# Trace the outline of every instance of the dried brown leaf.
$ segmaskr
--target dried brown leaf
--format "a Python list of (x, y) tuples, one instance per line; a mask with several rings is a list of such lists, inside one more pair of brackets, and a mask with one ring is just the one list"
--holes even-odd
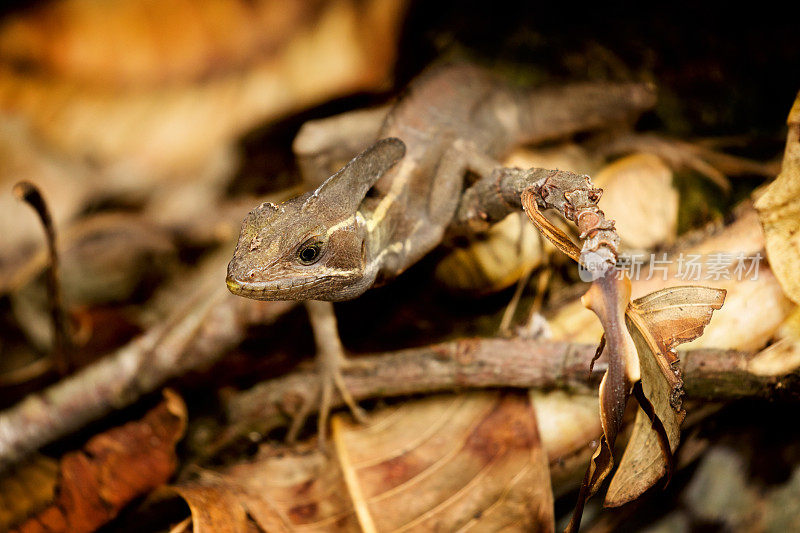
[(334, 419), (335, 456), (327, 457), (315, 449), (272, 451), (268, 456), (175, 488), (190, 504), (196, 531), (212, 531), (215, 523), (227, 524), (227, 531), (245, 531), (248, 514), (263, 531), (337, 531), (454, 530), (459, 529), (521, 531), (553, 531), (553, 504), (547, 456), (541, 444), (532, 406), (526, 394), (482, 392), (465, 395), (430, 397), (374, 413), (369, 425), (352, 424), (339, 417)]
[(603, 327), (603, 335), (608, 361), (608, 368), (601, 382), (599, 391), (600, 401), (600, 416), (603, 432), (600, 442), (591, 459), (581, 486), (576, 506), (566, 531), (578, 531), (585, 501), (595, 493), (614, 467), (613, 451), (619, 431), (622, 425), (626, 405), (633, 388), (640, 378), (640, 365), (635, 344), (625, 324), (625, 313), (630, 301), (631, 283), (627, 276), (618, 277), (616, 271), (610, 269), (605, 275), (596, 279), (581, 300), (583, 304), (597, 315)]
[(788, 132), (785, 152), (781, 172), (773, 183), (769, 185), (755, 203), (766, 237), (766, 249), (771, 267), (788, 297), (796, 303), (800, 303), (800, 92), (788, 116)]
[(673, 349), (679, 344), (699, 337), (710, 320), (713, 310), (721, 309), (726, 291), (703, 287), (675, 287), (656, 292), (632, 302), (626, 312), (627, 324), (637, 350), (641, 367), (641, 386), (646, 402), (641, 400), (633, 431), (617, 470), (606, 493), (605, 506), (616, 507), (637, 498), (671, 470), (671, 456), (680, 441), (680, 426), (685, 416), (680, 404), (682, 384), (678, 369), (672, 365), (677, 362)]
[(403, 529), (452, 531), (462, 528), (485, 530), (549, 531), (553, 526), (553, 507), (547, 457), (541, 445), (533, 409), (526, 395), (516, 394), (481, 393), (448, 398), (445, 404), (431, 402), (415, 412), (407, 409), (399, 416), (393, 413), (376, 422), (383, 431), (364, 431), (354, 426), (346, 426), (340, 421), (334, 437), (348, 486), (351, 490), (362, 527), (371, 522), (377, 532)]
[(165, 391), (165, 400), (141, 419), (110, 430), (91, 438), (82, 450), (67, 453), (61, 458), (59, 470), (59, 483), (56, 490), (56, 498), (52, 505), (24, 523), (16, 531), (32, 533), (41, 531), (51, 533), (60, 531), (74, 533), (93, 531), (110, 520), (130, 501), (167, 481), (176, 467), (175, 445), (185, 432), (186, 408), (180, 397), (169, 391)]
[(262, 530), (272, 532), (287, 532), (302, 528), (306, 531), (360, 531), (336, 457), (327, 456), (315, 446), (308, 445), (303, 448), (277, 448), (268, 450), (268, 454), (250, 462), (236, 465), (220, 473), (206, 472), (197, 480), (173, 487), (175, 491), (189, 503), (195, 532), (247, 531), (248, 514)]
[[(246, 533), (248, 529), (247, 512), (240, 502), (242, 495), (230, 490), (227, 485), (217, 485), (211, 479), (200, 484), (191, 484), (173, 488), (188, 504), (192, 514), (192, 532), (197, 533)], [(286, 529), (275, 528), (271, 531), (286, 531)]]

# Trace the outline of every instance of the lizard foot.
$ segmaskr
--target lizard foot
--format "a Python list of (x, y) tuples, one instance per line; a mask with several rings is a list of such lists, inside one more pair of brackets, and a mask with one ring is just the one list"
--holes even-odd
[(317, 355), (317, 395), (308, 398), (297, 412), (293, 415), (291, 425), (287, 434), (287, 441), (294, 442), (308, 417), (317, 406), (319, 410), (318, 421), (318, 436), (320, 447), (325, 448), (327, 441), (327, 430), (331, 408), (334, 403), (334, 391), (338, 392), (356, 420), (361, 423), (368, 423), (368, 417), (366, 413), (356, 402), (345, 384), (341, 370), (349, 365), (350, 361), (339, 353), (322, 352)]

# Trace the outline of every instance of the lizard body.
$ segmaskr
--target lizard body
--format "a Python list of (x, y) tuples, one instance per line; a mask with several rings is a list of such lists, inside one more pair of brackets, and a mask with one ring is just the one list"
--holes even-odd
[(336, 301), (356, 298), (374, 284), (397, 276), (438, 244), (457, 209), (467, 169), (484, 176), (492, 170), (495, 161), (517, 145), (553, 138), (630, 119), (654, 103), (652, 90), (643, 84), (576, 85), (556, 90), (525, 90), (511, 86), (474, 65), (460, 65), (435, 69), (420, 76), (388, 111), (370, 146), (315, 190), (277, 205), (263, 204), (247, 214), (228, 272), (227, 285), (233, 293), (261, 300), (319, 300)]

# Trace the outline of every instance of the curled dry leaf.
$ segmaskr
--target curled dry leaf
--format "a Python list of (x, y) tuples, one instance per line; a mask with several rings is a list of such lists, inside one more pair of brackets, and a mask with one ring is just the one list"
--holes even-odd
[(186, 408), (181, 398), (167, 389), (165, 400), (141, 419), (107, 431), (91, 438), (82, 450), (67, 453), (60, 459), (59, 476), (55, 499), (50, 506), (20, 525), (16, 531), (29, 533), (42, 532), (91, 532), (108, 522), (132, 499), (146, 493), (167, 481), (176, 468), (175, 445), (184, 434), (186, 422)]
[(585, 501), (595, 493), (611, 471), (614, 465), (613, 452), (617, 437), (623, 422), (623, 418), (628, 399), (634, 387), (640, 380), (640, 364), (635, 344), (625, 323), (624, 315), (630, 301), (630, 280), (625, 276), (618, 278), (615, 270), (611, 269), (594, 281), (590, 289), (582, 298), (583, 304), (597, 315), (603, 327), (604, 335), (597, 352), (596, 358), (605, 350), (608, 361), (608, 368), (602, 379), (599, 390), (600, 404), (600, 416), (603, 432), (600, 442), (591, 459), (582, 483), (574, 513), (567, 528), (568, 532), (578, 530)]
[[(713, 310), (720, 310), (725, 298), (725, 291), (706, 287), (675, 287), (656, 292), (631, 302), (626, 314), (627, 325), (635, 345), (641, 367), (641, 391), (649, 406), (641, 406), (637, 411), (634, 428), (618, 468), (606, 494), (605, 505), (613, 507), (621, 505), (638, 497), (671, 470), (671, 456), (680, 441), (680, 426), (686, 414), (680, 403), (683, 385), (674, 349), (678, 345), (700, 336), (711, 318)], [(653, 412), (645, 412), (645, 407)]]
[(246, 531), (248, 514), (262, 531), (396, 531), (464, 530), (553, 531), (553, 504), (547, 457), (540, 440), (531, 403), (525, 394), (485, 392), (456, 396), (434, 396), (375, 413), (368, 425), (348, 424), (338, 417), (334, 423), (335, 456), (328, 458), (314, 448), (304, 452), (295, 450), (275, 452), (254, 462), (230, 468), (221, 474), (206, 474), (200, 479), (174, 488), (189, 503), (196, 531)]
[[(569, 530), (577, 530), (585, 499), (594, 494), (613, 468), (613, 449), (629, 395), (633, 393), (639, 406), (633, 431), (620, 464), (610, 484), (605, 503), (609, 506), (618, 506), (637, 498), (672, 469), (672, 454), (680, 440), (680, 425), (685, 415), (681, 407), (682, 384), (674, 350), (675, 346), (700, 336), (711, 318), (713, 310), (721, 309), (726, 291), (704, 287), (674, 287), (653, 293), (628, 304), (630, 296), (628, 278), (618, 279), (612, 276), (612, 282), (604, 278), (595, 281), (584, 299), (586, 305), (596, 312), (604, 328), (609, 365), (600, 387), (600, 409), (604, 434), (587, 471)], [(615, 339), (620, 305), (626, 306), (623, 337)], [(601, 283), (615, 283), (623, 288), (616, 291), (605, 289)]]
[(766, 250), (772, 269), (788, 297), (796, 303), (800, 303), (800, 92), (788, 116), (788, 134), (781, 172), (773, 183), (769, 185), (755, 203), (766, 237)]

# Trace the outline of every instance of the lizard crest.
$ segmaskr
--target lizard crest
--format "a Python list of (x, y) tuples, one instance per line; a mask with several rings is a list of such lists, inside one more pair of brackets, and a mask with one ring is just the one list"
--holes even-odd
[(317, 189), (279, 204), (264, 203), (252, 210), (244, 220), (234, 255), (228, 266), (227, 283), (229, 290), (235, 294), (261, 300), (343, 300), (355, 297), (372, 285), (376, 274), (367, 268), (367, 230), (358, 208), (372, 186), (405, 155), (405, 145), (399, 139), (389, 138), (377, 142), (352, 160)]

